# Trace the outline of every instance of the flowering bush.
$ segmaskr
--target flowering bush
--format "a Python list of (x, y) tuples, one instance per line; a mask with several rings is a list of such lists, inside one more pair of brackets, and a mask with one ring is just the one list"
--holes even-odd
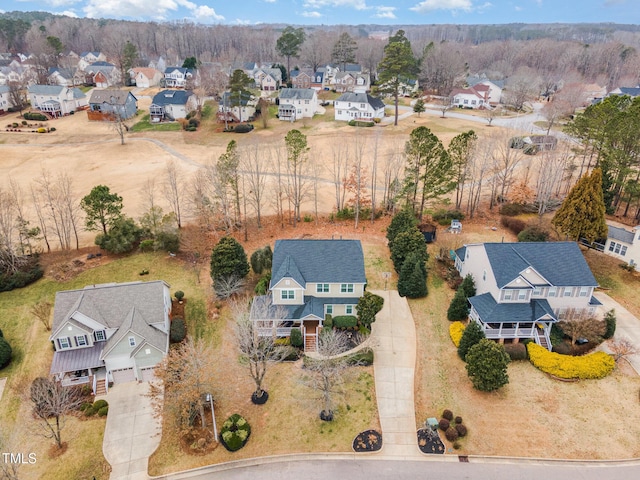
[(542, 371), (560, 378), (571, 379), (593, 379), (604, 378), (613, 371), (615, 364), (614, 358), (610, 355), (604, 352), (596, 352), (583, 356), (577, 357), (550, 352), (545, 348), (532, 342), (527, 345), (530, 360), (533, 365)]
[(457, 321), (450, 324), (449, 331), (451, 339), (456, 347), (459, 347), (460, 341), (466, 327), (462, 322)]
[(221, 442), (226, 449), (230, 451), (236, 451), (243, 447), (247, 442), (251, 432), (251, 428), (245, 419), (238, 414), (234, 414), (225, 421), (221, 430)]

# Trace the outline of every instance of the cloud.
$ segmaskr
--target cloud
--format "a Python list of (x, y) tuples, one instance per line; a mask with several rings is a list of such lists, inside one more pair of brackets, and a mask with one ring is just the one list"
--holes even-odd
[(366, 0), (305, 0), (303, 5), (307, 8), (314, 9), (319, 9), (323, 7), (346, 7), (353, 8), (357, 10), (364, 10), (368, 8), (366, 4)]
[(240, 25), (249, 25), (252, 23), (251, 20), (242, 19), (236, 18), (234, 22), (235, 24)]
[(322, 16), (322, 14), (316, 11), (304, 11), (300, 14), (304, 17), (311, 18), (318, 18)]
[(378, 6), (374, 8), (376, 8), (376, 12), (373, 16), (377, 18), (396, 19), (397, 18), (394, 12), (396, 9), (396, 7), (384, 6)]
[(420, 13), (425, 13), (437, 10), (451, 10), (452, 12), (461, 11), (469, 12), (473, 10), (473, 5), (471, 0), (425, 0), (410, 8), (410, 10)]
[[(165, 20), (170, 12), (176, 12), (181, 8), (188, 11), (188, 15), (199, 21), (224, 20), (223, 16), (217, 14), (213, 8), (205, 5), (202, 6), (187, 0), (88, 0), (86, 6), (82, 8), (86, 16), (92, 18), (135, 18), (139, 19), (150, 18), (154, 18), (160, 20)], [(49, 0), (52, 1), (68, 1), (66, 0)]]
[(63, 15), (74, 18), (78, 18), (78, 15), (72, 10), (66, 10), (59, 13), (62, 15)]

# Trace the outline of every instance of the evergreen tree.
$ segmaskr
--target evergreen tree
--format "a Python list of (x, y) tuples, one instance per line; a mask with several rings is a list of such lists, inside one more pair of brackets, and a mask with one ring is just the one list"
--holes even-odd
[(6, 366), (10, 363), (12, 356), (12, 349), (8, 341), (0, 335), (0, 370)]
[(399, 233), (395, 238), (391, 250), (391, 259), (394, 265), (395, 270), (399, 273), (403, 265), (406, 258), (412, 253), (417, 253), (423, 263), (428, 259), (426, 242), (421, 232), (415, 227), (413, 229)]
[(411, 298), (420, 298), (426, 296), (428, 292), (426, 283), (427, 277), (427, 273), (425, 264), (418, 252), (412, 252), (405, 260), (400, 270), (398, 282), (398, 292), (400, 296)]
[(510, 358), (505, 351), (504, 346), (487, 339), (481, 339), (479, 342), (470, 348), (466, 356), (467, 363), (466, 367), (468, 375), (475, 389), (482, 391), (489, 392), (496, 390), (509, 383), (509, 378), (507, 372), (507, 367), (510, 362)]
[(394, 215), (387, 230), (386, 237), (388, 240), (389, 248), (392, 248), (395, 237), (402, 232), (414, 229), (417, 225), (417, 219), (411, 210), (405, 207)]
[(571, 190), (560, 207), (555, 214), (551, 223), (569, 238), (576, 241), (583, 237), (591, 242), (607, 237), (608, 228), (605, 219), (605, 207), (602, 184), (602, 171), (597, 167), (590, 175), (582, 177)]
[(246, 254), (241, 244), (236, 241), (233, 237), (224, 236), (212, 250), (210, 268), (211, 277), (215, 282), (221, 279), (243, 279), (248, 273), (250, 269)]
[(376, 314), (382, 309), (384, 302), (383, 298), (370, 292), (365, 292), (363, 296), (359, 300), (356, 308), (357, 314), (358, 324), (368, 328), (370, 328), (375, 319)]
[(463, 320), (467, 318), (469, 314), (469, 307), (467, 297), (464, 290), (461, 285), (457, 290), (449, 306), (447, 313), (447, 319), (450, 321), (458, 321)]
[(335, 62), (342, 66), (342, 70), (345, 71), (347, 63), (355, 62), (355, 52), (357, 49), (357, 42), (346, 32), (342, 32), (333, 47), (332, 57)]
[(200, 66), (200, 62), (196, 59), (198, 58), (191, 56), (193, 57), (186, 57), (182, 65), (182, 68), (190, 69), (191, 70), (195, 70)]
[(420, 114), (426, 111), (424, 100), (422, 98), (418, 98), (414, 104), (413, 108), (413, 112), (418, 114), (418, 117), (420, 117)]
[(114, 221), (107, 234), (98, 234), (95, 239), (95, 244), (106, 251), (117, 254), (130, 252), (135, 248), (141, 237), (142, 231), (138, 226), (133, 219), (123, 216)]
[(469, 130), (454, 137), (451, 141), (448, 148), (448, 153), (450, 157), (454, 174), (456, 186), (456, 209), (460, 209), (462, 205), (464, 187), (468, 179), (469, 173), (469, 166), (474, 152), (474, 148), (477, 142), (477, 135), (473, 130)]
[(466, 356), (472, 346), (476, 344), (481, 340), (485, 338), (485, 335), (482, 329), (478, 323), (474, 321), (470, 321), (465, 330), (460, 341), (458, 349), (458, 355), (461, 359), (466, 361)]
[(104, 185), (98, 185), (92, 189), (90, 193), (81, 199), (81, 208), (85, 211), (86, 217), (86, 229), (90, 231), (101, 229), (102, 233), (106, 235), (108, 231), (107, 227), (111, 227), (115, 221), (121, 218), (123, 205), (122, 201), (122, 197), (114, 193), (111, 193), (109, 187)]
[(294, 28), (288, 25), (283, 31), (276, 43), (276, 49), (277, 53), (287, 58), (287, 77), (290, 78), (291, 69), (290, 66), (290, 57), (297, 57), (301, 47), (304, 42), (306, 34), (302, 28)]
[(461, 283), (460, 287), (464, 292), (466, 298), (470, 298), (476, 295), (476, 290), (475, 283), (471, 274), (467, 274)]

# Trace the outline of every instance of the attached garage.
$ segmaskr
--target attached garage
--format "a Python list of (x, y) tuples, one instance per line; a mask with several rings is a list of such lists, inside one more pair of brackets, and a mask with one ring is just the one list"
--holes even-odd
[(128, 368), (112, 370), (111, 373), (114, 384), (130, 382), (136, 380), (134, 370), (132, 367)]
[(141, 377), (141, 381), (148, 382), (154, 381), (156, 380), (155, 373), (155, 367), (148, 367), (144, 368), (141, 368), (140, 371)]

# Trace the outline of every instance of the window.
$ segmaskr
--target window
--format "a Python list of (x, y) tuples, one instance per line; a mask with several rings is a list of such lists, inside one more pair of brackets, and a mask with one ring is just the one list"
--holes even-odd
[(556, 297), (557, 295), (557, 287), (550, 287), (548, 293), (548, 297)]
[(354, 289), (354, 285), (352, 284), (341, 284), (341, 293), (353, 293)]
[(580, 289), (579, 296), (581, 297), (585, 297), (587, 296), (589, 291), (589, 287), (581, 287)]
[(477, 104), (476, 103), (476, 100), (472, 100), (471, 103), (473, 105)]
[(106, 339), (106, 334), (104, 330), (100, 330), (102, 331), (95, 331), (94, 333), (94, 337), (95, 341), (105, 341)]
[(570, 287), (565, 287), (563, 292), (563, 296), (566, 297), (571, 297), (572, 295), (572, 290), (574, 290)]
[(75, 339), (76, 344), (78, 347), (87, 345), (87, 340), (86, 335), (79, 335), (81, 336), (76, 336)]
[(135, 337), (131, 336), (127, 339), (129, 340), (129, 345), (132, 347), (136, 346), (136, 342)]
[(621, 256), (625, 256), (626, 254), (627, 248), (626, 246), (622, 246), (620, 254)]
[(469, 102), (468, 99), (465, 99), (463, 103), (466, 104), (470, 103)]
[(353, 313), (353, 305), (345, 305), (345, 314), (348, 315), (352, 315)]
[(512, 299), (513, 291), (511, 290), (505, 290), (504, 292), (503, 299), (506, 300), (510, 300)]
[(62, 337), (58, 338), (58, 344), (61, 350), (62, 349), (66, 349), (71, 348), (71, 346), (70, 339), (67, 337)]
[(293, 290), (281, 290), (281, 299), (285, 300), (288, 299), (295, 299), (295, 291)]
[(525, 290), (519, 290), (518, 295), (518, 300), (524, 300), (526, 299), (526, 295), (527, 291)]
[(533, 291), (532, 296), (537, 297), (543, 296), (542, 295), (542, 288), (540, 287), (535, 287)]
[(325, 314), (332, 315), (333, 313), (333, 305), (329, 304), (327, 305), (325, 305)]
[(321, 283), (316, 285), (316, 292), (319, 293), (328, 293), (329, 291), (329, 284), (327, 283), (321, 284)]

